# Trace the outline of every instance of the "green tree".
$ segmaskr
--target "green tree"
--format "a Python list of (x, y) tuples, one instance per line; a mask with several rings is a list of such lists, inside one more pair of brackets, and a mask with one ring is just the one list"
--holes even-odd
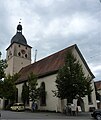
[(29, 91), (29, 96), (30, 100), (35, 101), (39, 98), (39, 88), (37, 87), (38, 85), (37, 80), (37, 76), (35, 74), (31, 73), (30, 74), (28, 77), (28, 81)]
[(4, 81), (0, 80), (0, 98), (3, 98), (3, 82)]
[(25, 104), (29, 99), (29, 88), (26, 83), (27, 82), (25, 82), (22, 87), (22, 90), (21, 97), (24, 104), (25, 106)]
[(4, 78), (3, 85), (3, 97), (7, 99), (8, 100), (14, 101), (15, 99), (15, 92), (16, 88), (14, 83), (12, 79), (12, 76), (8, 75), (8, 76)]
[(0, 51), (0, 80), (5, 77), (5, 69), (7, 66), (6, 60), (1, 59), (1, 55), (2, 55)]
[(90, 94), (92, 91), (91, 83), (91, 79), (89, 77), (85, 77), (85, 73), (84, 75), (82, 67), (79, 63), (79, 61), (77, 61), (77, 60), (73, 55), (72, 53), (67, 53), (66, 56), (65, 60), (65, 64), (58, 72), (58, 73), (55, 83), (56, 81), (57, 91), (53, 91), (55, 95), (56, 96), (62, 99), (67, 99), (68, 102), (73, 102), (71, 101), (77, 97), (77, 96), (81, 97), (85, 97), (83, 96)]
[(17, 95), (17, 89), (15, 83), (15, 82), (19, 76), (18, 74), (14, 74), (13, 76), (10, 75), (6, 76), (2, 82), (2, 96), (11, 102), (14, 102), (16, 99), (16, 95), (17, 97), (16, 93)]
[(2, 95), (3, 89), (3, 83), (2, 78), (6, 77), (5, 76), (5, 69), (7, 66), (6, 60), (1, 59), (1, 55), (2, 55), (0, 51), (0, 98), (3, 98), (3, 93)]

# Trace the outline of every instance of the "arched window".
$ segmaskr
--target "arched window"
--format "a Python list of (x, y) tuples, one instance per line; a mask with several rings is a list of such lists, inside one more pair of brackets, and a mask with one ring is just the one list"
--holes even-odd
[(27, 58), (27, 54), (25, 54), (25, 58)]
[(40, 104), (41, 106), (45, 106), (46, 104), (46, 97), (45, 84), (46, 83), (42, 82), (40, 88)]
[(19, 51), (18, 55), (21, 56), (21, 53)]
[(16, 102), (18, 102), (18, 88), (16, 88), (16, 92), (15, 97)]
[(88, 96), (88, 100), (89, 104), (92, 104), (92, 97), (90, 93)]
[(22, 102), (25, 104), (29, 104), (29, 88), (26, 82), (25, 82), (22, 87), (22, 91), (21, 96)]

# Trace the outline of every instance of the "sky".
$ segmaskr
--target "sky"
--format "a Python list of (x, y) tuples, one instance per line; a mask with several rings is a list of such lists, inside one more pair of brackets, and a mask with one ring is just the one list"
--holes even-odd
[(101, 80), (101, 1), (99, 0), (0, 0), (0, 50), (2, 53), (2, 58), (5, 59), (6, 57), (6, 49), (10, 44), (12, 38), (16, 33), (16, 28), (20, 21), (23, 28), (22, 34), (24, 35), (27, 41), (28, 45), (32, 46), (32, 62), (34, 61), (35, 55), (35, 51), (37, 48), (37, 55), (36, 60), (39, 60), (56, 52), (57, 52), (74, 44), (78, 44), (77, 45), (81, 52), (88, 65), (95, 77), (95, 81)]

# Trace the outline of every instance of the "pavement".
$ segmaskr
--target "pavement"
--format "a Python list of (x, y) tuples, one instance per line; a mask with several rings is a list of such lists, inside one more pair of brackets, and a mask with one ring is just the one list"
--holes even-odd
[(91, 116), (91, 112), (81, 112), (76, 116), (69, 116), (61, 113), (49, 112), (36, 112), (26, 111), (22, 112), (8, 111), (3, 110), (2, 112), (1, 110), (2, 116), (0, 120), (94, 120)]

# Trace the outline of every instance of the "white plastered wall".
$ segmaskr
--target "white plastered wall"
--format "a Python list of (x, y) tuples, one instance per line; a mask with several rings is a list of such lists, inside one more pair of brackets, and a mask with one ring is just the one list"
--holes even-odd
[(58, 102), (58, 98), (52, 96), (54, 96), (54, 92), (53, 94), (52, 90), (56, 90), (56, 86), (55, 82), (56, 78), (56, 74), (53, 74), (55, 75), (51, 75), (43, 78), (38, 79), (38, 84), (39, 88), (41, 84), (43, 81), (45, 84), (46, 98), (46, 106), (39, 106), (39, 109), (44, 110), (57, 111), (59, 108)]

